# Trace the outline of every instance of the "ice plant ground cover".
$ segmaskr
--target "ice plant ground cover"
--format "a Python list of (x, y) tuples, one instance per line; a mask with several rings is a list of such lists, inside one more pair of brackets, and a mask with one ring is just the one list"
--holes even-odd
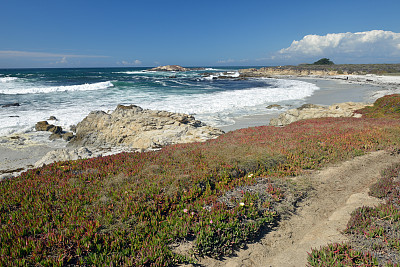
[(381, 204), (376, 207), (362, 207), (353, 212), (351, 218), (348, 223), (345, 233), (349, 236), (350, 242), (343, 244), (330, 244), (320, 249), (313, 249), (308, 257), (308, 264), (311, 266), (400, 266), (400, 175), (400, 162), (383, 171), (380, 181), (370, 187), (370, 195), (376, 197), (385, 199), (385, 203)]
[[(90, 265), (166, 266), (195, 261), (194, 256), (208, 256), (217, 257), (230, 254), (276, 223), (280, 216), (277, 205), (296, 190), (296, 185), (284, 177), (299, 175), (306, 170), (313, 170), (375, 150), (399, 148), (400, 142), (400, 122), (395, 113), (390, 116), (378, 118), (329, 118), (300, 121), (283, 128), (268, 126), (249, 128), (227, 133), (216, 139), (202, 143), (168, 146), (159, 151), (142, 153), (124, 153), (105, 157), (55, 163), (25, 172), (20, 176), (0, 183), (0, 266), (41, 265), (45, 266)], [(181, 242), (187, 242), (192, 248), (183, 254), (173, 248)], [(369, 113), (378, 112), (387, 107), (382, 106)], [(398, 99), (397, 94), (384, 99)], [(302, 192), (294, 192), (299, 196)]]
[[(377, 183), (371, 186), (369, 194), (375, 197), (384, 199), (385, 203), (373, 208), (371, 207), (362, 207), (353, 212), (351, 218), (348, 223), (345, 233), (349, 236), (350, 242), (343, 244), (330, 244), (320, 249), (314, 249), (309, 253), (308, 262), (309, 266), (400, 266), (400, 161), (384, 171)], [(390, 95), (378, 99), (372, 107), (368, 107), (359, 111), (364, 117), (375, 118), (400, 118), (400, 95)], [(400, 153), (400, 147), (393, 147), (392, 153)]]

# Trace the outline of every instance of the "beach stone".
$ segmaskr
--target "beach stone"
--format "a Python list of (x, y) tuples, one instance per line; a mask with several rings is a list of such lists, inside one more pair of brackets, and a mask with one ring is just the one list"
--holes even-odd
[(327, 107), (311, 104), (306, 104), (296, 109), (291, 109), (279, 115), (279, 117), (271, 119), (269, 125), (274, 126), (285, 126), (289, 124), (300, 120), (317, 118), (328, 117), (353, 117), (360, 118), (361, 114), (354, 113), (354, 111), (361, 109), (370, 105), (363, 103), (347, 102), (345, 103), (335, 104)]
[(46, 165), (55, 162), (62, 161), (75, 160), (89, 158), (93, 156), (93, 153), (88, 149), (84, 147), (76, 149), (57, 149), (49, 152), (41, 159), (34, 164), (35, 169), (36, 168), (41, 167), (46, 164)]
[(119, 104), (113, 112), (109, 113), (101, 111), (93, 111), (76, 126), (76, 136), (69, 142), (68, 146), (75, 147), (93, 147), (97, 148), (118, 147), (125, 147), (133, 149), (151, 149), (160, 148), (167, 145), (181, 143), (200, 142), (215, 138), (225, 133), (219, 129), (208, 126), (197, 120), (191, 115), (154, 110), (143, 109), (134, 105), (125, 106)]

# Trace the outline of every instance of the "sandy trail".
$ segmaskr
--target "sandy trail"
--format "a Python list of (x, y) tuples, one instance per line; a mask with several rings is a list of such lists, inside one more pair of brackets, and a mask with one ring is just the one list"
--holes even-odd
[(343, 242), (348, 238), (340, 233), (345, 229), (352, 211), (361, 206), (372, 206), (378, 204), (380, 200), (368, 196), (368, 188), (379, 178), (381, 171), (396, 162), (400, 162), (400, 155), (395, 156), (383, 151), (377, 151), (328, 168), (295, 179), (305, 179), (313, 183), (315, 190), (309, 198), (300, 204), (296, 214), (281, 222), (278, 228), (264, 236), (259, 242), (251, 244), (245, 249), (238, 251), (236, 255), (220, 261), (209, 258), (200, 260), (200, 266), (227, 266), (231, 267), (248, 266), (305, 266), (307, 262), (307, 253), (313, 248), (318, 248), (332, 242)]

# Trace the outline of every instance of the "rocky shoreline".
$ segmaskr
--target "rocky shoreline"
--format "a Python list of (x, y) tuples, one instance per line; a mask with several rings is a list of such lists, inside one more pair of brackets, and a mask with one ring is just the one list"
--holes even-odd
[[(3, 155), (0, 166), (0, 180), (4, 178), (10, 178), (17, 175), (28, 168), (37, 167), (56, 161), (72, 160), (113, 154), (125, 151), (132, 152), (158, 149), (171, 144), (194, 142), (202, 142), (219, 136), (224, 133), (219, 129), (208, 126), (189, 115), (169, 112), (143, 109), (134, 105), (128, 106), (119, 105), (114, 111), (105, 112), (101, 111), (91, 112), (85, 119), (69, 132), (65, 132), (61, 127), (57, 126), (57, 118), (50, 118), (46, 121), (37, 122), (35, 134), (43, 132), (42, 136), (49, 136), (52, 140), (50, 144), (37, 143), (27, 135), (19, 135), (0, 138), (0, 151)], [(361, 115), (354, 114), (354, 110), (360, 109), (367, 105), (366, 103), (343, 103), (329, 106), (308, 104), (301, 107), (288, 110), (278, 115), (270, 120), (270, 126), (284, 126), (299, 120), (324, 117), (356, 117)], [(297, 75), (275, 75), (274, 78), (298, 77), (305, 80), (309, 79), (338, 80), (345, 83), (376, 85), (383, 87), (381, 91), (374, 91), (374, 99), (387, 94), (400, 93), (400, 76), (356, 75), (311, 75), (301, 76)], [(251, 69), (240, 71), (240, 77), (244, 78), (243, 73), (249, 77), (268, 77), (268, 68), (262, 68), (262, 71)], [(279, 111), (279, 106), (273, 108)]]
[[(0, 175), (0, 180), (3, 178), (9, 178), (16, 175), (28, 167), (39, 167), (57, 161), (75, 160), (117, 153), (125, 151), (134, 152), (141, 152), (158, 149), (168, 145), (196, 142), (203, 142), (207, 140), (216, 138), (224, 133), (222, 130), (209, 126), (189, 115), (164, 111), (143, 109), (134, 105), (125, 106), (119, 104), (113, 112), (95, 111), (92, 112), (72, 129), (76, 132), (66, 132), (59, 126), (43, 121), (38, 122), (35, 126), (36, 132), (46, 132), (50, 133), (49, 139), (52, 140), (62, 139), (67, 142), (66, 148), (59, 148), (48, 152), (40, 159), (23, 168), (4, 170)], [(23, 147), (24, 143), (23, 141), (19, 147)], [(54, 117), (50, 119), (56, 121)]]
[(327, 107), (325, 106), (310, 104), (305, 104), (298, 108), (292, 109), (280, 114), (278, 118), (271, 119), (269, 125), (274, 126), (285, 126), (300, 120), (320, 118), (329, 117), (351, 117), (360, 118), (362, 114), (354, 113), (354, 112), (367, 106), (371, 106), (369, 104), (363, 103), (346, 102), (332, 105)]
[(193, 116), (185, 114), (163, 111), (143, 109), (140, 107), (133, 105), (128, 106), (118, 105), (116, 109), (110, 114), (103, 111), (96, 111), (92, 112), (76, 126), (76, 136), (69, 142), (68, 146), (73, 147), (126, 147), (137, 150), (142, 151), (150, 149), (156, 149), (173, 144), (195, 142), (202, 142), (211, 139), (216, 138), (224, 133), (224, 132), (216, 128), (208, 126), (197, 120)]

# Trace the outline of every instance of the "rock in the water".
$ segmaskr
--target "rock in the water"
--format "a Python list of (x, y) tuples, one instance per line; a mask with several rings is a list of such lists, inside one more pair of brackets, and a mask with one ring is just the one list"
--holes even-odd
[(40, 121), (36, 123), (35, 127), (36, 131), (48, 131), (53, 125), (48, 124), (48, 122), (46, 121)]
[(34, 165), (35, 168), (41, 167), (46, 164), (49, 164), (55, 162), (61, 161), (74, 160), (88, 158), (92, 157), (92, 152), (86, 148), (82, 147), (82, 148), (70, 150), (71, 149), (58, 149), (48, 152), (41, 160), (37, 161)]
[(311, 109), (315, 108), (316, 109), (323, 108), (323, 106), (312, 104), (303, 104), (303, 105), (296, 109), (299, 109), (297, 110)]
[(57, 118), (54, 116), (50, 116), (48, 120), (53, 120), (57, 121)]
[(266, 107), (268, 109), (282, 109), (282, 106), (278, 104), (273, 104)]
[(110, 114), (100, 111), (96, 111), (92, 112), (76, 126), (76, 135), (67, 146), (84, 147), (127, 147), (135, 149), (141, 149), (158, 148), (172, 144), (204, 141), (215, 138), (224, 133), (219, 129), (208, 126), (197, 120), (192, 116), (184, 114), (153, 110), (146, 110), (134, 105), (127, 106), (120, 105)]
[(161, 66), (150, 69), (147, 71), (188, 71), (189, 69), (183, 67), (178, 65), (167, 65), (165, 66)]
[(355, 114), (354, 111), (361, 109), (368, 105), (364, 103), (345, 102), (347, 103), (335, 104), (327, 107), (310, 104), (306, 104), (296, 109), (292, 109), (280, 114), (278, 118), (274, 118), (270, 120), (270, 125), (275, 126), (285, 126), (296, 121), (307, 119), (327, 117), (360, 117), (362, 114)]
[(20, 106), (20, 104), (18, 103), (9, 103), (11, 104), (6, 104), (2, 105), (2, 108), (13, 107)]
[(48, 131), (55, 134), (61, 134), (62, 132), (63, 131), (61, 126), (50, 125), (50, 126), (47, 131)]

